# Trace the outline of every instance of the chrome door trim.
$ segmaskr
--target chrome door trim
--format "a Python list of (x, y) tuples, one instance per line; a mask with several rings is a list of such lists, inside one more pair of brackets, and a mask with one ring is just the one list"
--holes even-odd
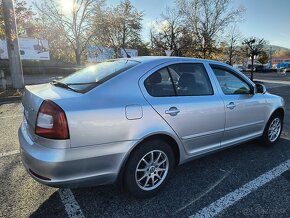
[(241, 128), (248, 127), (253, 125), (264, 124), (265, 121), (263, 120), (259, 121), (258, 121), (250, 123), (245, 124), (232, 127), (225, 128), (225, 131), (229, 131), (234, 130)]
[(203, 133), (202, 133), (191, 135), (186, 136), (182, 137), (182, 140), (188, 140), (190, 139), (203, 137), (212, 135), (224, 132), (224, 129), (220, 129), (218, 130), (210, 131)]

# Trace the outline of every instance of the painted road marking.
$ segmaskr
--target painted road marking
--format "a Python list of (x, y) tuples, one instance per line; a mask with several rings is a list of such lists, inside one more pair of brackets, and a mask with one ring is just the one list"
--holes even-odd
[(286, 85), (290, 85), (290, 81), (281, 80), (283, 81), (279, 80), (274, 80), (260, 79), (256, 79), (262, 82), (269, 83), (281, 84)]
[(251, 193), (264, 185), (272, 180), (276, 178), (286, 171), (290, 169), (290, 159), (276, 167), (246, 184), (232, 192), (229, 193), (223, 197), (214, 202), (208, 206), (202, 209), (195, 214), (190, 216), (190, 218), (208, 218), (213, 217), (217, 215), (221, 212), (234, 204)]
[(5, 153), (0, 153), (0, 158), (3, 157), (9, 156), (12, 155), (18, 154), (21, 152), (18, 150), (12, 150), (14, 151), (3, 152)]
[(59, 189), (58, 193), (61, 199), (61, 200), (65, 207), (65, 209), (67, 213), (68, 217), (73, 218), (85, 218), (84, 214), (83, 214), (81, 209), (72, 192), (70, 189)]

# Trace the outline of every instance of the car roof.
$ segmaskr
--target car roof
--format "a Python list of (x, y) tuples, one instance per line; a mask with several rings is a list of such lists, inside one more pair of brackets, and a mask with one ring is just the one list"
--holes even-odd
[(197, 58), (185, 57), (181, 57), (169, 56), (171, 57), (165, 56), (136, 56), (138, 57), (124, 58), (121, 59), (125, 60), (130, 60), (137, 61), (141, 63), (146, 63), (154, 61), (173, 61), (177, 60), (182, 61), (190, 61), (194, 60), (196, 61), (207, 62), (213, 64), (220, 64), (229, 66), (228, 64), (218, 61), (214, 60), (204, 59)]
[[(135, 57), (127, 58), (122, 58), (125, 60), (130, 60), (137, 61), (143, 64), (155, 62), (159, 62), (178, 61), (199, 61), (204, 63), (220, 65), (221, 66), (225, 66), (232, 69), (232, 70), (237, 71), (236, 69), (226, 63), (220, 61), (205, 59), (196, 58), (186, 57), (181, 57), (169, 56), (171, 57), (165, 56), (139, 56)], [(249, 80), (249, 78), (245, 75), (241, 73), (239, 74), (248, 81), (250, 81), (253, 85), (253, 82)]]

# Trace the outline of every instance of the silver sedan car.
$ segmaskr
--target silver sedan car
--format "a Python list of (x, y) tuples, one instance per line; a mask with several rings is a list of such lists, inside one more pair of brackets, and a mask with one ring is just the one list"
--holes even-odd
[(46, 84), (26, 86), (22, 102), (24, 109), (23, 121), (19, 130), (19, 137), (22, 161), (27, 171), (35, 180), (46, 185), (56, 187), (75, 187), (115, 183), (122, 184), (135, 197), (150, 197), (157, 193), (167, 182), (175, 166), (179, 165), (202, 155), (257, 138), (265, 145), (272, 145), (276, 143), (282, 131), (285, 107), (283, 98), (267, 93), (263, 85), (255, 84), (244, 75), (228, 65), (215, 61), (189, 58), (167, 57), (138, 57), (134, 58), (111, 60), (85, 68), (60, 80)]

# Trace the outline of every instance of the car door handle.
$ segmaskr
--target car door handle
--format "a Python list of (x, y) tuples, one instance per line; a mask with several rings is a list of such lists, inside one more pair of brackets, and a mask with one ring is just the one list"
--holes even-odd
[(231, 102), (225, 106), (230, 109), (231, 109), (231, 110), (235, 108), (237, 106), (233, 103), (235, 102)]
[(175, 107), (171, 107), (171, 108), (168, 109), (170, 110), (165, 110), (165, 114), (168, 114), (172, 116), (175, 116), (181, 111)]

